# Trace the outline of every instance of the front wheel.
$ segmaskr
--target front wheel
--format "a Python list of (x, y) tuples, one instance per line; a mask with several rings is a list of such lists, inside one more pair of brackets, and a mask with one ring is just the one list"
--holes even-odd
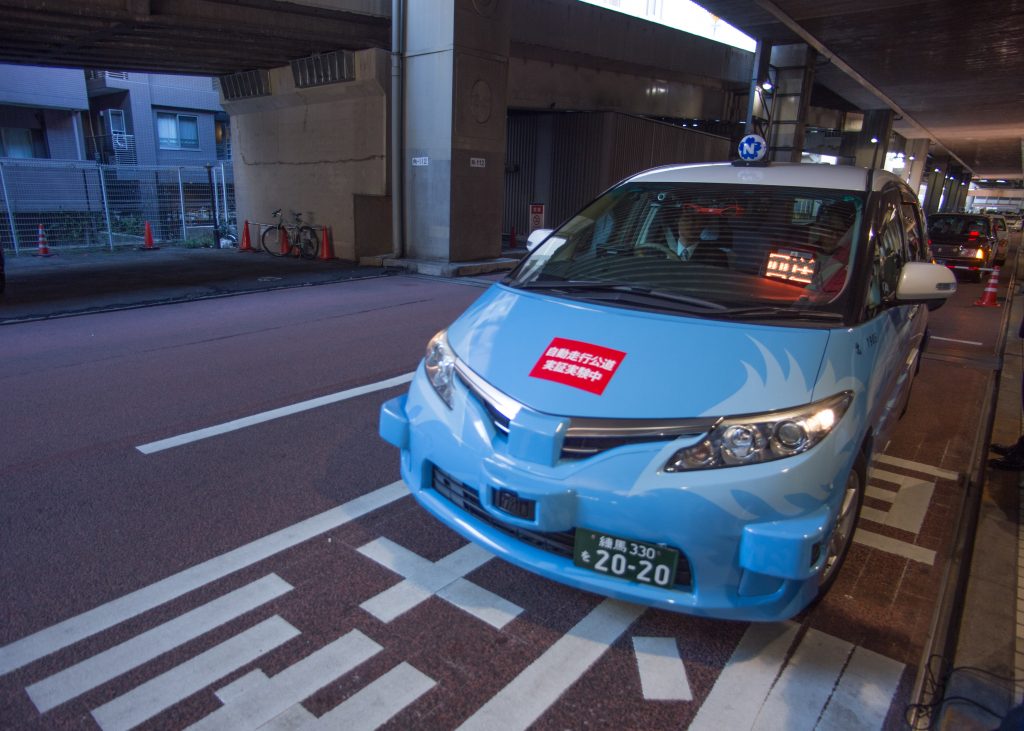
[(312, 227), (304, 225), (298, 229), (296, 246), (298, 247), (301, 256), (306, 259), (315, 259), (318, 255), (320, 243), (315, 231)]
[(265, 230), (261, 237), (261, 244), (263, 249), (269, 254), (276, 257), (280, 257), (285, 255), (284, 243), (281, 234), (281, 229), (278, 225)]
[(834, 584), (851, 545), (858, 520), (863, 497), (866, 478), (866, 460), (862, 451), (856, 459), (847, 478), (837, 519), (825, 546), (826, 556), (819, 578), (819, 588), (816, 601), (824, 597)]

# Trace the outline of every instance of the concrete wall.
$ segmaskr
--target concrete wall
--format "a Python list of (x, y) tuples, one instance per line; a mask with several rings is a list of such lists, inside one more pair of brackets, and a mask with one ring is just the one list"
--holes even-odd
[(290, 222), (289, 211), (300, 211), (307, 223), (332, 226), (335, 257), (349, 260), (390, 251), (368, 251), (355, 237), (355, 196), (384, 196), (387, 192), (387, 128), (388, 90), (390, 82), (389, 53), (375, 48), (355, 53), (355, 80), (304, 89), (296, 89), (289, 67), (271, 70), (272, 96), (223, 103), (231, 117), (234, 172), (238, 205), (238, 220), (270, 224), (272, 211), (280, 207)]
[(0, 104), (9, 104), (39, 108), (78, 110), (87, 110), (89, 106), (83, 72), (79, 69), (62, 69), (0, 64)]

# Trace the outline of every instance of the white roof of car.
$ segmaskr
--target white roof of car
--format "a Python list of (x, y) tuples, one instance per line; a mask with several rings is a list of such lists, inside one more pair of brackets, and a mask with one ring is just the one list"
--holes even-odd
[[(703, 163), (661, 167), (646, 171), (629, 178), (629, 182), (690, 183), (784, 186), (857, 191), (865, 192), (867, 184), (868, 169), (844, 165), (787, 163), (771, 163), (766, 166), (736, 166), (729, 163)], [(901, 180), (896, 176), (884, 170), (876, 170), (872, 188), (879, 190), (884, 182)]]

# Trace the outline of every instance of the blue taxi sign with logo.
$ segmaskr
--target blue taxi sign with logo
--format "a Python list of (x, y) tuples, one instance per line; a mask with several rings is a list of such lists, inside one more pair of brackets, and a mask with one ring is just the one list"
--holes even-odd
[(741, 139), (738, 146), (738, 151), (740, 159), (748, 162), (758, 162), (763, 160), (767, 153), (767, 144), (765, 140), (762, 136), (755, 134), (748, 134)]

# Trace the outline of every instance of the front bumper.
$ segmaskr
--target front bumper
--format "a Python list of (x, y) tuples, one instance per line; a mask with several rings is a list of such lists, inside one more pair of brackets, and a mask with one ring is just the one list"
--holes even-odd
[[(531, 454), (542, 454), (547, 416), (536, 412), (512, 425), (508, 436), (496, 430), (484, 409), (464, 388), (457, 387), (452, 409), (446, 408), (427, 383), (420, 368), (408, 394), (384, 403), (380, 417), (380, 436), (401, 449), (401, 474), (416, 500), (443, 523), (515, 565), (576, 588), (668, 610), (727, 619), (773, 621), (791, 617), (814, 598), (830, 532), (853, 457), (853, 439), (840, 428), (809, 452), (777, 462), (689, 473), (665, 473), (660, 470), (670, 454), (696, 440), (625, 445), (582, 460), (531, 459)], [(617, 536), (670, 546), (680, 551), (681, 559), (675, 587), (663, 588), (598, 573), (573, 564), (572, 542), (575, 529), (586, 528)], [(495, 503), (499, 491), (510, 491), (535, 508), (530, 518), (510, 514)]]

